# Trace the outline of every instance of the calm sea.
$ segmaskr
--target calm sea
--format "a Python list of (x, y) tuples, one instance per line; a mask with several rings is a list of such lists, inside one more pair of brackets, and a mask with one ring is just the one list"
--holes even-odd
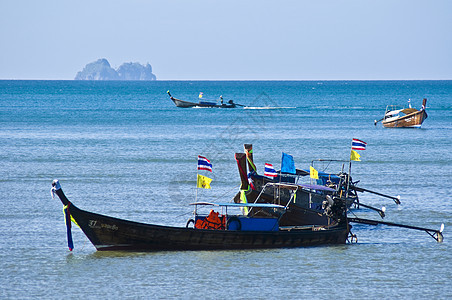
[[(452, 205), (450, 193), (452, 172), (452, 81), (166, 81), (144, 82), (16, 81), (0, 81), (0, 298), (99, 298), (171, 298), (326, 299), (330, 298), (373, 299), (452, 299)], [(348, 159), (352, 137), (368, 142), (367, 150), (360, 152), (362, 162), (353, 162), (352, 175), (361, 187), (400, 197), (403, 204), (398, 207), (392, 200), (365, 193), (359, 195), (362, 203), (387, 208), (386, 221), (439, 229), (441, 223), (445, 223), (444, 242), (439, 244), (424, 232), (384, 226), (354, 225), (352, 230), (358, 237), (358, 244), (294, 249), (139, 253), (98, 253), (77, 227), (73, 227), (75, 251), (68, 251), (61, 203), (50, 195), (51, 181), (58, 178), (67, 196), (80, 208), (131, 220), (184, 227), (192, 209), (187, 205), (195, 200), (196, 158), (199, 154), (208, 157), (213, 163), (212, 189), (199, 191), (199, 199), (211, 201), (230, 201), (237, 190), (240, 182), (233, 154), (243, 151), (243, 143), (253, 143), (256, 166), (261, 173), (266, 162), (279, 168), (282, 152), (293, 155), (297, 168), (307, 168), (314, 159)], [(428, 118), (421, 129), (385, 129), (373, 122), (381, 117), (387, 104), (405, 105), (409, 98), (414, 107), (419, 108), (423, 98), (427, 98)], [(177, 98), (196, 102), (201, 91), (206, 100), (216, 100), (219, 96), (252, 107), (248, 109), (177, 109), (167, 95), (167, 89)], [(379, 219), (376, 213), (362, 209), (352, 211), (356, 216)], [(320, 171), (334, 166), (318, 165)]]

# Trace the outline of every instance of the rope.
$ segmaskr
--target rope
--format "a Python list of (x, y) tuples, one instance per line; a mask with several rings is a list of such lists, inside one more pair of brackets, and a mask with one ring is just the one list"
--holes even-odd
[(180, 215), (177, 215), (176, 218), (177, 218), (190, 214), (194, 213), (192, 212), (187, 212)]
[(222, 198), (226, 196), (226, 195), (230, 193), (234, 190), (237, 190), (241, 185), (241, 184), (237, 186), (235, 186), (221, 195), (216, 196), (212, 197), (215, 199), (219, 199), (220, 197)]

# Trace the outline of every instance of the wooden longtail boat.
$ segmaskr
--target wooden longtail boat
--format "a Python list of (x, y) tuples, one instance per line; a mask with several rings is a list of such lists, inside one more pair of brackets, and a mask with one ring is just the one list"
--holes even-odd
[(387, 128), (403, 128), (401, 127), (410, 128), (420, 128), (424, 121), (428, 116), (425, 109), (427, 99), (424, 97), (422, 106), (420, 110), (411, 107), (411, 105), (407, 108), (399, 107), (401, 106), (389, 105), (387, 106), (384, 117), (377, 121), (376, 119), (374, 122), (375, 126), (379, 121), (382, 121), (382, 125)]
[[(394, 200), (395, 204), (400, 204), (400, 196), (395, 197), (355, 186), (355, 184), (345, 176), (345, 181), (340, 180), (336, 190), (324, 186), (299, 184), (283, 182), (274, 182), (269, 178), (262, 176), (256, 181), (252, 174), (256, 174), (256, 168), (254, 164), (252, 146), (251, 144), (244, 144), (245, 153), (236, 153), (235, 157), (236, 159), (241, 179), (241, 184), (240, 191), (234, 198), (234, 202), (239, 203), (245, 201), (257, 203), (275, 203), (286, 206), (289, 209), (280, 218), (280, 226), (286, 225), (291, 226), (310, 224), (328, 224), (336, 219), (338, 215), (344, 214), (348, 223), (358, 223), (372, 225), (385, 225), (424, 231), (438, 242), (443, 242), (443, 236), (444, 224), (442, 224), (439, 230), (414, 226), (361, 218), (355, 217), (351, 218), (347, 216), (347, 209), (351, 206), (350, 201), (355, 199), (355, 204), (377, 211), (383, 219), (385, 215), (385, 208), (380, 209), (369, 206), (356, 201), (358, 200), (357, 192), (367, 192)], [(322, 205), (321, 210), (306, 207), (307, 199), (298, 201), (299, 195), (307, 194), (310, 197), (318, 197), (317, 201), (321, 201)], [(271, 216), (275, 214), (268, 210), (250, 208), (249, 215), (257, 216)], [(351, 239), (357, 241), (357, 237), (349, 231)], [(247, 162), (249, 169), (253, 171), (247, 176), (246, 172)], [(302, 175), (306, 175), (303, 170), (297, 170), (297, 174)], [(348, 182), (344, 193), (344, 186), (339, 183), (342, 182)], [(270, 187), (270, 195), (264, 192), (267, 187)], [(248, 177), (253, 184), (253, 188), (249, 185)], [(351, 197), (346, 196), (350, 193)]]
[(226, 103), (217, 104), (217, 102), (201, 101), (197, 103), (178, 99), (173, 97), (172, 96), (168, 90), (167, 92), (171, 99), (177, 107), (183, 108), (196, 107), (201, 107), (222, 108), (236, 108), (237, 106), (244, 107), (244, 105), (234, 103), (233, 100), (230, 100)]
[[(277, 248), (288, 247), (298, 247), (331, 244), (345, 244), (349, 233), (349, 225), (347, 221), (345, 211), (337, 213), (336, 221), (328, 226), (313, 225), (304, 227), (300, 226), (285, 227), (279, 226), (279, 218), (266, 217), (232, 216), (226, 214), (219, 217), (223, 225), (215, 229), (206, 229), (198, 224), (198, 220), (204, 220), (211, 216), (201, 216), (195, 215), (194, 228), (188, 228), (190, 219), (186, 227), (173, 227), (141, 223), (121, 219), (81, 210), (69, 201), (63, 192), (57, 179), (52, 182), (52, 193), (57, 195), (65, 207), (67, 224), (70, 229), (69, 214), (98, 251), (116, 250), (139, 251), (190, 250), (241, 249)], [(242, 204), (239, 206), (272, 210), (286, 208), (282, 206), (266, 204)], [(194, 203), (198, 205), (215, 205), (210, 203)], [(68, 228), (68, 242), (71, 235)], [(235, 205), (231, 203), (222, 206)]]
[[(359, 203), (358, 195), (354, 189), (350, 189), (346, 192), (346, 184), (350, 182), (347, 177), (349, 175), (345, 173), (338, 175), (323, 173), (325, 178), (321, 178), (320, 182), (326, 181), (324, 185), (312, 184), (296, 184), (296, 177), (309, 176), (309, 172), (302, 170), (296, 170), (296, 175), (284, 174), (280, 174), (273, 179), (263, 176), (257, 174), (252, 155), (252, 144), (244, 144), (245, 154), (236, 154), (236, 160), (242, 184), (239, 192), (234, 198), (234, 202), (241, 203), (245, 197), (241, 195), (244, 193), (248, 203), (271, 203), (283, 205), (289, 205), (289, 210), (281, 217), (280, 224), (284, 226), (289, 226), (315, 224), (320, 224), (327, 225), (330, 221), (323, 212), (324, 206), (328, 196), (331, 198), (337, 195), (348, 195), (343, 199), (346, 203), (346, 208), (350, 208), (353, 203)], [(247, 165), (246, 161), (251, 172), (247, 174)], [(385, 213), (377, 209), (382, 217)], [(286, 188), (280, 189), (284, 184)], [(325, 184), (328, 181), (330, 185)]]

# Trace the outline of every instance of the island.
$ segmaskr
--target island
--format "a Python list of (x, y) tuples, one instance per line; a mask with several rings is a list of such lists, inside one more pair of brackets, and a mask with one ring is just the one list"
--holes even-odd
[(156, 80), (156, 76), (152, 72), (152, 68), (150, 64), (142, 65), (140, 63), (134, 62), (124, 63), (116, 69), (112, 68), (110, 64), (107, 59), (103, 58), (93, 62), (89, 63), (85, 66), (83, 70), (77, 73), (74, 79), (77, 80), (138, 80), (149, 81)]

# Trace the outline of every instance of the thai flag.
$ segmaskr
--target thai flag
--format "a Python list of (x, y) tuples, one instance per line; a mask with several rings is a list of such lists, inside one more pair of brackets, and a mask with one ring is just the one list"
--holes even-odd
[(198, 155), (198, 165), (197, 169), (200, 170), (206, 170), (212, 172), (212, 165), (210, 161), (205, 157)]
[(366, 150), (367, 143), (358, 139), (353, 138), (352, 143), (352, 150)]
[(265, 166), (264, 175), (270, 177), (277, 177), (277, 173), (274, 168), (272, 164), (265, 163)]

